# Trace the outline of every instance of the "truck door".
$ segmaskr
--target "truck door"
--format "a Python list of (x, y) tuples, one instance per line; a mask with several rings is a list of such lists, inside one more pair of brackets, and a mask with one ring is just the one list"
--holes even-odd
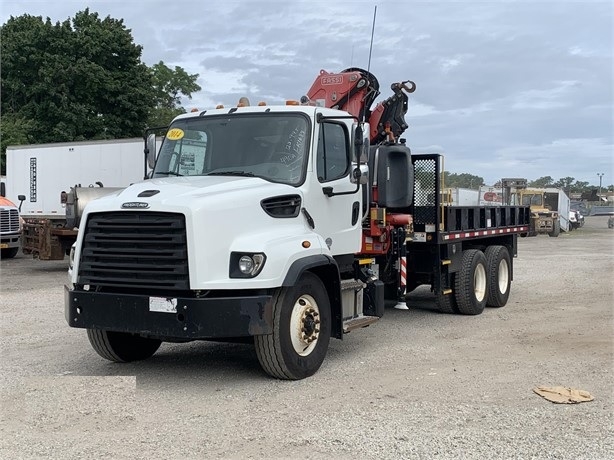
[[(349, 178), (354, 167), (351, 160), (352, 156), (350, 141), (350, 134), (346, 125), (342, 123), (333, 121), (319, 122), (317, 146), (315, 154), (315, 164), (309, 190), (305, 197), (305, 207), (313, 219), (315, 226), (315, 231), (325, 239), (333, 255), (344, 254), (353, 254), (360, 250), (360, 241), (362, 215), (361, 202), (361, 192), (352, 193), (358, 188)], [(323, 191), (327, 188), (332, 191), (332, 196), (327, 196)]]

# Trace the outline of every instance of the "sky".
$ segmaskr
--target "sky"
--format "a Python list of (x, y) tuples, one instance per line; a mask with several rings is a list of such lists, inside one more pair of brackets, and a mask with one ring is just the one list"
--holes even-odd
[[(368, 68), (379, 80), (381, 94), (376, 102), (391, 96), (390, 84), (412, 79), (418, 88), (411, 94), (406, 120), (410, 126), (403, 136), (414, 153), (443, 153), (447, 170), (457, 173), (469, 173), (483, 177), (488, 186), (503, 177), (537, 178), (549, 175), (556, 180), (567, 176), (599, 186), (599, 173), (604, 186), (614, 183), (614, 3), (593, 1), (401, 1), (304, 1), (296, 0), (274, 1), (121, 0), (93, 1), (69, 0), (3, 0), (0, 6), (0, 21), (3, 25), (10, 17), (26, 14), (61, 21), (88, 7), (102, 17), (122, 18), (137, 44), (143, 45), (142, 60), (150, 66), (162, 60), (169, 67), (180, 66), (191, 74), (199, 74), (198, 83), (203, 89), (182, 102), (187, 110), (212, 108), (219, 103), (232, 107), (241, 96), (270, 105), (305, 95), (321, 69), (335, 73), (350, 67)], [(369, 53), (375, 6), (377, 10), (370, 60)]]

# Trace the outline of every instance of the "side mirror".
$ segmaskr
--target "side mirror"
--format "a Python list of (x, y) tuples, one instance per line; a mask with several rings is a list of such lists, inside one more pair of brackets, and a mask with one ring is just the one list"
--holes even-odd
[(26, 196), (21, 194), (19, 196), (18, 194), (18, 199), (20, 202), (19, 207), (18, 209), (20, 213), (21, 211), (22, 205), (26, 198)]
[(150, 169), (154, 169), (156, 160), (157, 152), (156, 139), (156, 135), (152, 133), (147, 136), (146, 147), (146, 156), (147, 164)]
[(368, 162), (368, 158), (370, 145), (369, 130), (369, 126), (365, 124), (354, 123), (352, 131), (352, 139), (351, 139), (354, 150), (354, 157), (356, 162), (360, 164), (364, 164)]
[(354, 123), (353, 126), (351, 140), (355, 162), (359, 164), (361, 155), (363, 149), (364, 139), (362, 126), (358, 123)]

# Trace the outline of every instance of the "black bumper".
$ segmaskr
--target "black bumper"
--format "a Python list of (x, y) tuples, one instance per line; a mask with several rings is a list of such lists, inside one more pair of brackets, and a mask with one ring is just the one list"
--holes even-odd
[(271, 296), (266, 295), (239, 297), (207, 298), (176, 298), (176, 311), (167, 312), (150, 311), (150, 297), (139, 295), (114, 294), (85, 291), (74, 291), (65, 285), (65, 317), (70, 327), (96, 329), (134, 333), (170, 339), (209, 339), (272, 334), (272, 313)]

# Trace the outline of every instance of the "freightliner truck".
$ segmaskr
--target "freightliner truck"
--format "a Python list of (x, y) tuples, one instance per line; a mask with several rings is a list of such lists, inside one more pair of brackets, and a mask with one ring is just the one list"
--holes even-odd
[(395, 301), (420, 285), (430, 285), (439, 310), (448, 313), (479, 315), (486, 306), (503, 307), (509, 298), (518, 234), (528, 232), (530, 210), (521, 206), (445, 206), (440, 199), (442, 159), (439, 155), (413, 155), (400, 135), (404, 130), (408, 96), (416, 87), (408, 81), (391, 85), (394, 95), (369, 110), (380, 89), (376, 78), (367, 71), (354, 68), (337, 73), (321, 72), (306, 96), (282, 106), (250, 105), (244, 99), (236, 106), (181, 115), (172, 120), (158, 153), (153, 135), (146, 136), (146, 153), (154, 166), (152, 178), (129, 186), (120, 193), (89, 202), (84, 212), (70, 266), (70, 284), (65, 287), (65, 316), (71, 327), (85, 328), (92, 347), (102, 358), (121, 363), (152, 357), (162, 342), (252, 340), (262, 369), (275, 378), (296, 380), (315, 374), (325, 358), (330, 338), (342, 339), (349, 332), (373, 324), (384, 315), (386, 300)]

